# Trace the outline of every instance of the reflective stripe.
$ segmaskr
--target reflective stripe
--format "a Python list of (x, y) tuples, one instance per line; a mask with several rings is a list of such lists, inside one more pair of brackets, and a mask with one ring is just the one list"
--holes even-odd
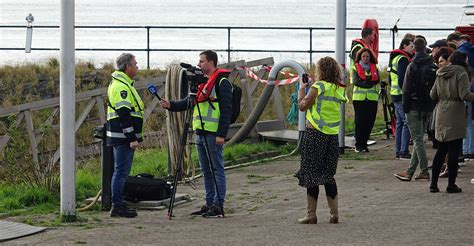
[[(106, 133), (108, 137), (117, 138), (127, 138), (124, 133), (113, 132), (107, 131)], [(138, 138), (142, 138), (141, 134), (140, 133), (136, 133), (135, 136)]]
[(132, 127), (127, 127), (129, 128), (124, 128), (123, 131), (125, 133), (129, 133), (134, 131), (134, 128)]
[[(118, 113), (114, 112), (111, 112), (107, 114), (107, 118), (110, 119), (114, 118), (119, 117)], [(130, 115), (134, 117), (143, 118), (143, 114), (140, 112), (130, 112)]]
[(109, 119), (117, 117), (119, 117), (119, 116), (116, 112), (112, 112), (107, 114), (107, 118)]
[(117, 102), (115, 105), (116, 110), (117, 109), (123, 106), (125, 106), (129, 108), (132, 108), (132, 104), (129, 102), (124, 100), (124, 101)]
[(143, 118), (143, 114), (140, 112), (130, 112), (130, 115), (136, 117)]

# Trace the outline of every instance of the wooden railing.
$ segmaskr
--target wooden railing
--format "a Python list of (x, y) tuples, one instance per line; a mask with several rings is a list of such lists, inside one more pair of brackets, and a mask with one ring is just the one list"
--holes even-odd
[[(38, 126), (33, 123), (32, 112), (44, 110), (50, 110), (51, 112), (46, 122), (40, 122), (51, 125), (54, 130), (58, 129), (60, 125), (52, 125), (52, 124), (59, 114), (59, 97), (18, 105), (7, 108), (0, 108), (0, 119), (6, 117), (15, 117), (14, 126), (21, 127), (23, 123), (27, 132), (30, 149), (30, 153), (34, 162), (38, 162), (40, 154), (38, 148), (38, 144), (43, 138), (42, 130)], [(254, 107), (252, 97), (260, 95), (253, 95), (260, 82), (255, 80), (248, 80), (246, 74), (245, 68), (251, 68), (258, 70), (257, 75), (263, 79), (269, 71), (261, 66), (266, 65), (271, 66), (274, 62), (272, 57), (247, 62), (243, 60), (219, 65), (228, 69), (232, 69), (229, 79), (235, 83), (240, 84), (243, 92), (241, 109), (246, 119), (250, 114)], [(98, 120), (98, 125), (106, 123), (106, 109), (105, 98), (107, 94), (107, 88), (101, 88), (83, 92), (77, 93), (75, 99), (76, 104), (86, 102), (75, 122), (75, 131), (77, 132), (88, 117)], [(273, 95), (274, 106), (278, 121), (284, 121), (285, 116), (281, 99), (279, 88), (275, 87)], [(144, 120), (146, 121), (155, 111), (159, 103), (158, 98), (154, 97), (151, 101), (146, 102)], [(153, 80), (153, 84), (157, 86), (159, 95), (163, 96), (166, 75)], [(0, 137), (0, 152), (2, 152), (12, 137), (6, 134)], [(135, 85), (139, 93), (143, 93), (150, 81), (145, 80), (141, 81), (137, 81)], [(55, 164), (59, 159), (59, 145), (54, 154), (51, 161)], [(96, 115), (90, 115), (95, 107), (97, 108)], [(252, 131), (252, 136), (256, 136), (256, 131)], [(160, 106), (157, 112), (163, 112)]]

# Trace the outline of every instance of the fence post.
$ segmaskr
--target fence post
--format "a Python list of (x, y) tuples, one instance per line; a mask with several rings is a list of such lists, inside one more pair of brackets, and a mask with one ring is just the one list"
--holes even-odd
[(147, 31), (147, 69), (150, 69), (150, 27), (148, 26), (146, 27)]
[(312, 59), (312, 52), (313, 54), (312, 45), (312, 28), (309, 29), (310, 33), (310, 40), (309, 38), (310, 42), (310, 66), (309, 66), (311, 69)]
[(395, 48), (395, 32), (393, 28), (390, 29), (390, 30), (392, 34), (392, 50), (396, 49)]
[(229, 27), (227, 28), (228, 34), (227, 32), (228, 36), (228, 45), (227, 49), (228, 57), (228, 63), (230, 63), (230, 47), (231, 49), (230, 40), (230, 35), (231, 27)]

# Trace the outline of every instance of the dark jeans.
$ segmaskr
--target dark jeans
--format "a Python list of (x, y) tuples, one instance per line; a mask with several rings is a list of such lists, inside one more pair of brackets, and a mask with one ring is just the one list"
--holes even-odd
[(356, 149), (361, 150), (367, 148), (367, 142), (371, 133), (375, 120), (377, 112), (378, 101), (364, 100), (366, 101), (353, 101), (354, 110), (355, 118), (355, 129)]
[(130, 148), (129, 143), (126, 144), (113, 146), (113, 150), (115, 165), (114, 173), (112, 177), (111, 187), (112, 197), (112, 205), (115, 207), (120, 207), (124, 205), (123, 198), (123, 194), (125, 182), (126, 177), (129, 175), (131, 168), (134, 154), (134, 150)]
[(446, 142), (439, 142), (438, 148), (433, 160), (432, 171), (431, 183), (431, 187), (437, 187), (438, 179), (446, 154), (448, 155), (448, 186), (452, 186), (456, 184), (455, 183), (458, 171), (458, 161), (459, 151), (462, 146), (463, 142), (462, 138)]

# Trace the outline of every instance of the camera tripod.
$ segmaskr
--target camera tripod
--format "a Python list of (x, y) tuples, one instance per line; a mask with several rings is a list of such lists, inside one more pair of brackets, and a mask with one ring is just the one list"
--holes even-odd
[(395, 116), (393, 103), (390, 102), (388, 96), (387, 89), (386, 91), (387, 84), (384, 80), (381, 83), (381, 89), (379, 93), (379, 97), (382, 101), (384, 119), (385, 123), (385, 133), (388, 140), (390, 137), (390, 135), (394, 136), (395, 134), (395, 126), (396, 128), (395, 119), (396, 121)]
[[(200, 122), (201, 128), (204, 129), (204, 123), (202, 120), (201, 112), (199, 108), (199, 103), (193, 104), (196, 99), (196, 93), (198, 86), (191, 83), (190, 87), (190, 91), (189, 95), (187, 99), (187, 103), (185, 115), (185, 123), (182, 136), (180, 143), (180, 146), (177, 166), (175, 172), (173, 179), (173, 188), (169, 206), (168, 211), (168, 219), (171, 220), (172, 216), (173, 210), (177, 187), (178, 176), (181, 174), (184, 157), (184, 150), (186, 146), (186, 142), (190, 125), (191, 125), (194, 107), (195, 105), (198, 110), (198, 115)], [(216, 181), (214, 164), (210, 155), (209, 146), (207, 138), (203, 138), (205, 139), (205, 145), (206, 155), (208, 159), (209, 163), (210, 169), (215, 187), (215, 191), (219, 202), (219, 206), (222, 212), (222, 217), (224, 217), (224, 213), (223, 206), (219, 193), (219, 189)], [(214, 110), (214, 107), (209, 98), (207, 100), (210, 105)]]

